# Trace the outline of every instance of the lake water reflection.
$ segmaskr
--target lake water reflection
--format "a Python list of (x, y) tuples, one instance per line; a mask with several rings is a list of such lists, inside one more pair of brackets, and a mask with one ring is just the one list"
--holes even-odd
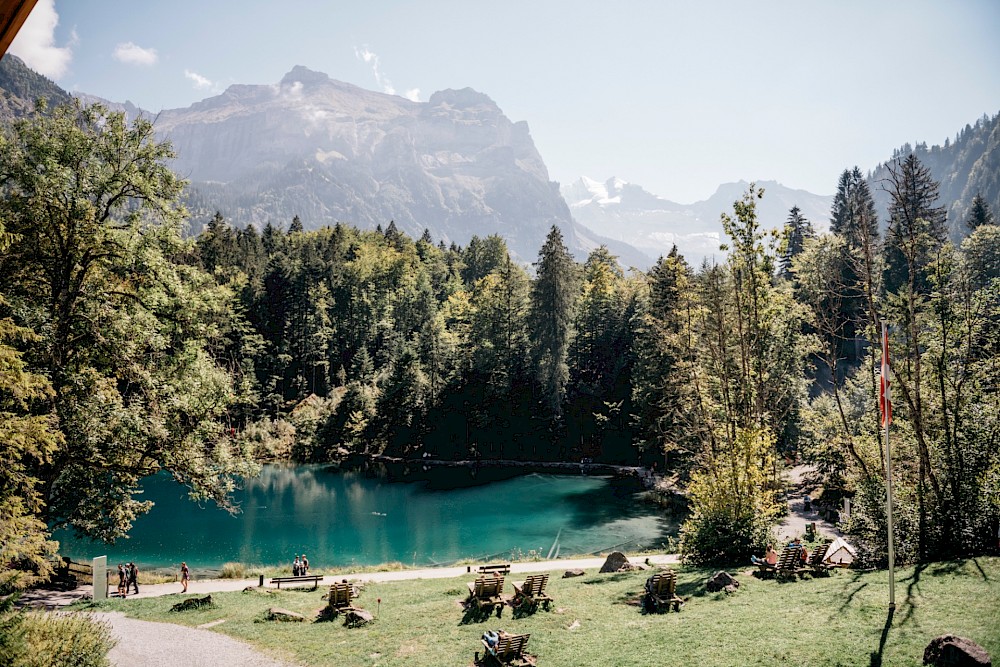
[(588, 553), (618, 545), (628, 548), (662, 545), (677, 529), (657, 507), (641, 501), (639, 488), (634, 482), (595, 477), (531, 474), (514, 476), (498, 471), (481, 470), (475, 479), (464, 469), (434, 469), (432, 478), (413, 482), (397, 482), (356, 472), (341, 472), (325, 466), (268, 465), (237, 494), (243, 512), (233, 517), (211, 505), (199, 506), (188, 499), (183, 489), (163, 474), (146, 481), (144, 497), (157, 503), (152, 511), (136, 522), (130, 537), (111, 546), (73, 540), (65, 531), (57, 533), (63, 553), (82, 559), (107, 553), (110, 563), (132, 560), (147, 568), (173, 566), (184, 560), (197, 569), (216, 568), (228, 560), (267, 565), (290, 562), (295, 554), (306, 553), (314, 567), (375, 564), (396, 561), (412, 565), (444, 564), (465, 558), (509, 558), (512, 552), (569, 555)]

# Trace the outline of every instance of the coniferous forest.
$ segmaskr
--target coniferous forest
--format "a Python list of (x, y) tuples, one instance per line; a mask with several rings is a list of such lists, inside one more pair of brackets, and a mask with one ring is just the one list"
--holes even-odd
[[(843, 171), (825, 235), (793, 207), (782, 231), (763, 229), (755, 208), (765, 193), (753, 186), (721, 216), (728, 241), (718, 262), (691, 267), (675, 249), (646, 272), (625, 271), (604, 246), (575, 262), (555, 226), (530, 267), (514, 261), (502, 237), (475, 238), (465, 247), (402, 234), (391, 221), (367, 232), (345, 224), (305, 232), (301, 219), (239, 229), (217, 213), (194, 238), (181, 199), (184, 183), (166, 167), (172, 149), (156, 140), (150, 123), (75, 103), (19, 120), (0, 139), (0, 488), (2, 560), (43, 561), (49, 527), (61, 525), (110, 541), (149, 507), (136, 492), (143, 477), (164, 469), (203, 497), (227, 506), (234, 483), (263, 460), (338, 461), (350, 455), (385, 454), (407, 458), (593, 461), (654, 466), (687, 492), (691, 511), (682, 533), (681, 551), (695, 562), (734, 561), (761, 550), (780, 511), (778, 478), (786, 461), (810, 461), (821, 471), (827, 492), (855, 499), (849, 531), (869, 563), (885, 562), (884, 471), (878, 401), (881, 325), (888, 322), (891, 346), (897, 559), (918, 562), (994, 549), (1000, 505), (1000, 403), (1000, 227), (982, 196), (969, 208), (962, 242), (953, 241), (938, 184), (916, 154), (901, 155), (885, 167), (876, 193), (857, 167)], [(876, 214), (876, 194), (889, 202), (886, 220)]]

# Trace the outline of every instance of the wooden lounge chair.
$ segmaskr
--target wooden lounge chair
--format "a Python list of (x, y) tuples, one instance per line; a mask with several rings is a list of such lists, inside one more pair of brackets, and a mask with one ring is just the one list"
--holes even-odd
[(352, 586), (347, 583), (336, 583), (330, 586), (327, 606), (331, 614), (335, 616), (341, 612), (353, 609), (352, 602), (354, 596)]
[(544, 590), (549, 579), (549, 574), (529, 575), (521, 585), (514, 584), (514, 591), (513, 606), (522, 613), (536, 610), (540, 603), (547, 611), (550, 607), (550, 603), (554, 601)]
[(478, 651), (475, 655), (475, 664), (481, 667), (509, 666), (518, 667), (528, 667), (536, 665), (536, 658), (524, 652), (531, 634), (524, 634), (514, 635), (503, 633), (500, 638), (495, 648), (491, 648), (484, 639), (482, 641), (485, 651), (482, 659), (480, 660)]
[(828, 540), (814, 548), (807, 562), (807, 566), (814, 575), (828, 575), (832, 566), (824, 562), (832, 541)]
[(498, 619), (501, 615), (504, 604), (502, 593), (505, 579), (501, 576), (488, 575), (478, 578), (473, 582), (468, 584), (469, 592), (467, 603), (474, 605), (481, 614), (485, 609), (488, 616), (496, 608)]
[(646, 591), (643, 602), (646, 609), (658, 612), (667, 611), (672, 607), (679, 612), (684, 600), (676, 595), (676, 573), (670, 569), (660, 573), (655, 574), (646, 581)]
[(779, 580), (786, 579), (793, 579), (804, 570), (800, 554), (802, 546), (786, 546), (783, 551), (774, 570), (775, 575)]

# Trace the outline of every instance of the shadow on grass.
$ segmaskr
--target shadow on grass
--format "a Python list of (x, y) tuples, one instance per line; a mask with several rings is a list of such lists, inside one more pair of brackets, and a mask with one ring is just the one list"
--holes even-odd
[(580, 582), (585, 585), (597, 585), (621, 581), (629, 578), (633, 576), (631, 572), (620, 572), (589, 579), (583, 580)]
[[(920, 593), (919, 584), (922, 573), (927, 569), (928, 565), (924, 563), (916, 565), (911, 576), (902, 580), (908, 581), (906, 602), (907, 606), (907, 611), (900, 623), (901, 626), (906, 624), (911, 620), (916, 609), (916, 604), (915, 595)], [(952, 572), (957, 571), (957, 567), (951, 570)]]
[(883, 653), (889, 630), (892, 624), (894, 613), (894, 609), (889, 609), (888, 611), (886, 620), (882, 631), (879, 644), (877, 651), (871, 653), (870, 662), (870, 667), (882, 667)]
[[(464, 613), (462, 618), (459, 622), (459, 626), (484, 622), (490, 618), (493, 614), (493, 608), (489, 608), (483, 609), (474, 604), (466, 603), (464, 606)], [(502, 611), (505, 605), (503, 604), (496, 607), (497, 618), (501, 618)]]
[[(839, 609), (839, 613), (843, 613), (852, 603), (856, 595), (868, 586), (868, 582), (864, 582), (857, 586), (854, 590), (849, 593), (842, 604)], [(852, 581), (847, 585), (850, 586), (856, 584), (861, 577), (861, 572), (855, 572), (852, 576)]]

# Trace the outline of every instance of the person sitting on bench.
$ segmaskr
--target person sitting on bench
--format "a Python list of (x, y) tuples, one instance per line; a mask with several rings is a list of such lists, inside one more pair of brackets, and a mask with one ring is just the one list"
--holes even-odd
[(768, 544), (764, 559), (758, 559), (755, 555), (751, 555), (751, 562), (756, 565), (765, 563), (770, 566), (776, 566), (778, 559), (778, 555), (772, 544)]

